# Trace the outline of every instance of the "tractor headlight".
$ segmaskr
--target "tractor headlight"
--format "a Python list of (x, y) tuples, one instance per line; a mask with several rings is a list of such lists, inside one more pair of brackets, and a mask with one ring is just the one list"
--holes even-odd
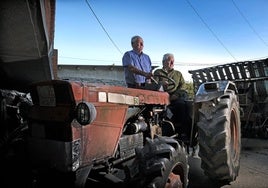
[(82, 125), (86, 125), (92, 123), (95, 119), (97, 114), (95, 106), (93, 104), (86, 102), (82, 102), (77, 105), (76, 114), (76, 118), (78, 122)]

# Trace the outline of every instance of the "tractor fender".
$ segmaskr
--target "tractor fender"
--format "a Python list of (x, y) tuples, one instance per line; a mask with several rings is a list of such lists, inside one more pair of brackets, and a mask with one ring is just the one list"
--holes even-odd
[(233, 82), (226, 80), (221, 80), (223, 81), (206, 82), (200, 85), (197, 92), (195, 96), (195, 103), (210, 101), (218, 98), (225, 95), (235, 95), (238, 93), (235, 85)]

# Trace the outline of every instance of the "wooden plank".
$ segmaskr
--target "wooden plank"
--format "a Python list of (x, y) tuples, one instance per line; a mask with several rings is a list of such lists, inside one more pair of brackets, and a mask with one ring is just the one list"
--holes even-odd
[(202, 82), (206, 82), (206, 79), (204, 75), (203, 69), (202, 69), (198, 71), (200, 78)]
[(196, 70), (192, 71), (188, 71), (191, 75), (192, 73), (192, 78), (195, 86), (199, 87), (199, 84), (200, 86), (202, 82), (203, 82), (201, 78), (200, 77), (199, 70)]
[(210, 73), (209, 69), (205, 69), (204, 71), (205, 71), (207, 79), (207, 81), (213, 81), (212, 78), (211, 74)]
[(264, 62), (262, 61), (256, 61), (256, 62), (258, 73), (260, 77), (265, 77), (264, 66)]
[(190, 72), (189, 70), (189, 73), (193, 76), (191, 76), (194, 82), (196, 82), (198, 79), (198, 74), (197, 76), (196, 72), (192, 71)]
[(248, 65), (247, 65), (250, 76), (250, 78), (256, 78), (255, 70), (254, 66), (252, 62), (248, 62)]
[(240, 79), (237, 68), (237, 64), (231, 64), (231, 67), (234, 79)]
[(233, 78), (228, 65), (225, 65), (224, 68), (226, 75), (228, 80), (233, 80)]
[(199, 85), (201, 81), (200, 80), (200, 76), (199, 78), (198, 72), (192, 72), (192, 77), (194, 84), (199, 86)]
[(226, 79), (225, 75), (223, 71), (223, 67), (221, 65), (220, 67), (219, 65), (218, 70), (221, 80), (226, 80)]
[(214, 67), (212, 67), (211, 70), (211, 72), (213, 76), (215, 81), (218, 81), (219, 79), (217, 72), (217, 69)]
[(242, 79), (247, 79), (246, 68), (245, 70), (246, 67), (245, 62), (240, 63), (238, 65), (239, 69)]

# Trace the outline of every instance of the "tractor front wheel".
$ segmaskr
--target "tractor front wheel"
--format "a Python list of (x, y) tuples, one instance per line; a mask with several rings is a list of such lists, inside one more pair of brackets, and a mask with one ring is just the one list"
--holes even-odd
[(135, 186), (142, 187), (146, 187), (151, 188), (155, 187), (160, 188), (186, 188), (188, 184), (188, 176), (189, 168), (187, 154), (185, 148), (179, 144), (176, 140), (166, 137), (160, 137), (152, 140), (148, 139), (143, 149), (137, 150), (137, 158), (140, 164), (139, 169), (141, 175), (141, 179), (140, 184)]

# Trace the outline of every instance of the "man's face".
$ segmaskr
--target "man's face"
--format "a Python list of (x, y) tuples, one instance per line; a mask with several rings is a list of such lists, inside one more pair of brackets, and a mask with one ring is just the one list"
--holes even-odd
[(132, 45), (133, 49), (139, 53), (141, 53), (143, 49), (144, 45), (143, 47), (143, 40), (140, 38), (138, 38)]
[(164, 67), (166, 70), (170, 70), (173, 69), (174, 65), (174, 58), (173, 57), (169, 57), (164, 63)]

